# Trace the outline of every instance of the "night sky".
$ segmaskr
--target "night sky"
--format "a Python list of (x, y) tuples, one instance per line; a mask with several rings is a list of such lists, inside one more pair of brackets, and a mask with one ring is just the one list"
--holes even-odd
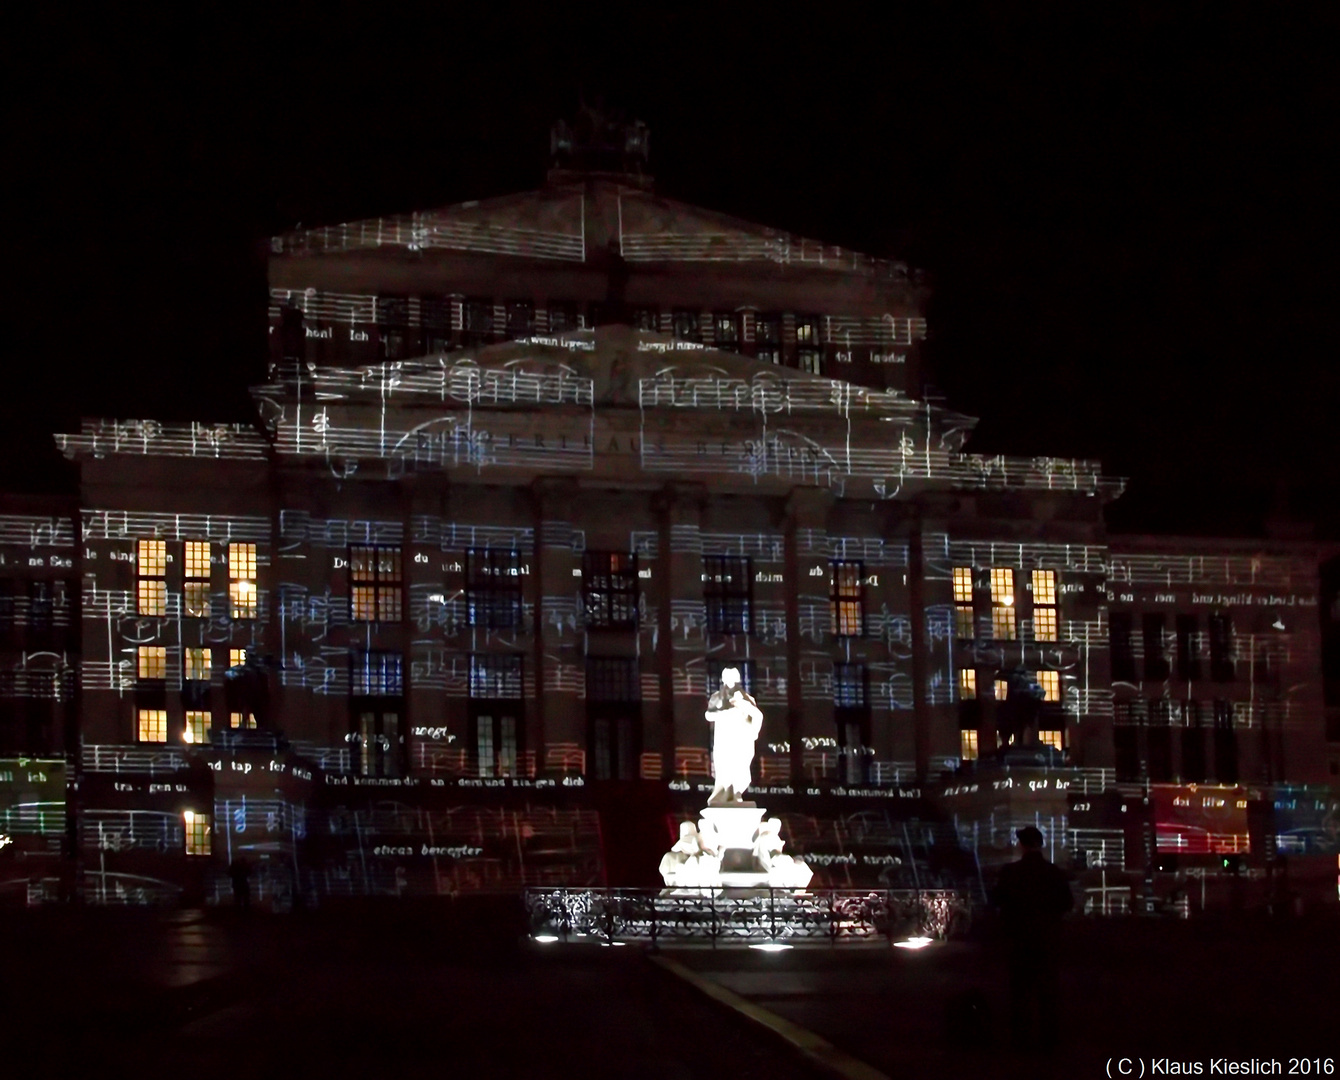
[(953, 407), (983, 418), (969, 450), (1093, 457), (1132, 482), (1109, 516), (1115, 528), (1251, 534), (1273, 504), (1340, 536), (1335, 408), (1340, 399), (1337, 319), (1337, 20), (1315, 6), (1123, 5), (1106, 15), (1033, 5), (910, 12), (870, 21), (832, 5), (680, 8), (677, 15), (589, 18), (564, 5), (463, 16), (460, 8), (285, 4), (261, 19), (223, 4), (176, 16), (109, 6), (96, 15), (25, 15), (3, 46), (11, 78), (4, 127), (11, 214), (5, 236), (11, 281), (1, 489), (43, 491), (71, 481), (48, 436), (88, 416), (243, 419), (265, 365), (265, 237), (286, 229), (419, 209), (539, 187), (546, 169), (549, 124), (596, 97), (651, 126), (652, 171), (663, 194), (928, 269), (935, 285), (927, 351), (935, 382)]

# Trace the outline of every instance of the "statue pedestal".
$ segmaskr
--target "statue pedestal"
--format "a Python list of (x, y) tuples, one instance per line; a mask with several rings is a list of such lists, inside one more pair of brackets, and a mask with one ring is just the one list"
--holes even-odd
[(715, 828), (720, 846), (721, 861), (720, 872), (720, 884), (727, 887), (765, 887), (768, 883), (768, 875), (755, 854), (755, 839), (766, 810), (756, 806), (729, 806), (705, 807), (700, 816)]

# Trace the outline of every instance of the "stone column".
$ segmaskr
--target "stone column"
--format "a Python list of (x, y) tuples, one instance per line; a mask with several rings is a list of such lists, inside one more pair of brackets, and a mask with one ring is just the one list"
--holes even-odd
[[(652, 499), (658, 522), (658, 564), (653, 579), (657, 608), (656, 667), (659, 685), (660, 745), (663, 777), (669, 780), (675, 776), (675, 748), (681, 744), (702, 746), (710, 750), (710, 735), (702, 715), (706, 704), (705, 696), (684, 692), (675, 696), (676, 674), (682, 691), (689, 671), (703, 671), (705, 643), (703, 621), (701, 522), (707, 492), (701, 485), (668, 484)], [(698, 661), (690, 669), (689, 661)]]

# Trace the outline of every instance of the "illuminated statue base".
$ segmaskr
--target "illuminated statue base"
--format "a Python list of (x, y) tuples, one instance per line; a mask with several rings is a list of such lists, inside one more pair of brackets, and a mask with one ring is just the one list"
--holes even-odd
[(705, 807), (697, 824), (690, 821), (681, 823), (679, 840), (661, 860), (660, 871), (667, 888), (677, 890), (736, 888), (780, 888), (802, 890), (808, 886), (813, 873), (806, 864), (782, 853), (784, 843), (780, 837), (780, 820), (764, 819), (765, 809), (743, 804)]

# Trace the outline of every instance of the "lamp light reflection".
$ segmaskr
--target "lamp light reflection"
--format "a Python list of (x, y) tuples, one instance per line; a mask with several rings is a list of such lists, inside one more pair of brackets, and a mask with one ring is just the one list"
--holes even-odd
[(915, 936), (902, 941), (894, 942), (894, 946), (900, 948), (916, 950), (922, 949), (932, 944), (933, 938), (922, 936)]

